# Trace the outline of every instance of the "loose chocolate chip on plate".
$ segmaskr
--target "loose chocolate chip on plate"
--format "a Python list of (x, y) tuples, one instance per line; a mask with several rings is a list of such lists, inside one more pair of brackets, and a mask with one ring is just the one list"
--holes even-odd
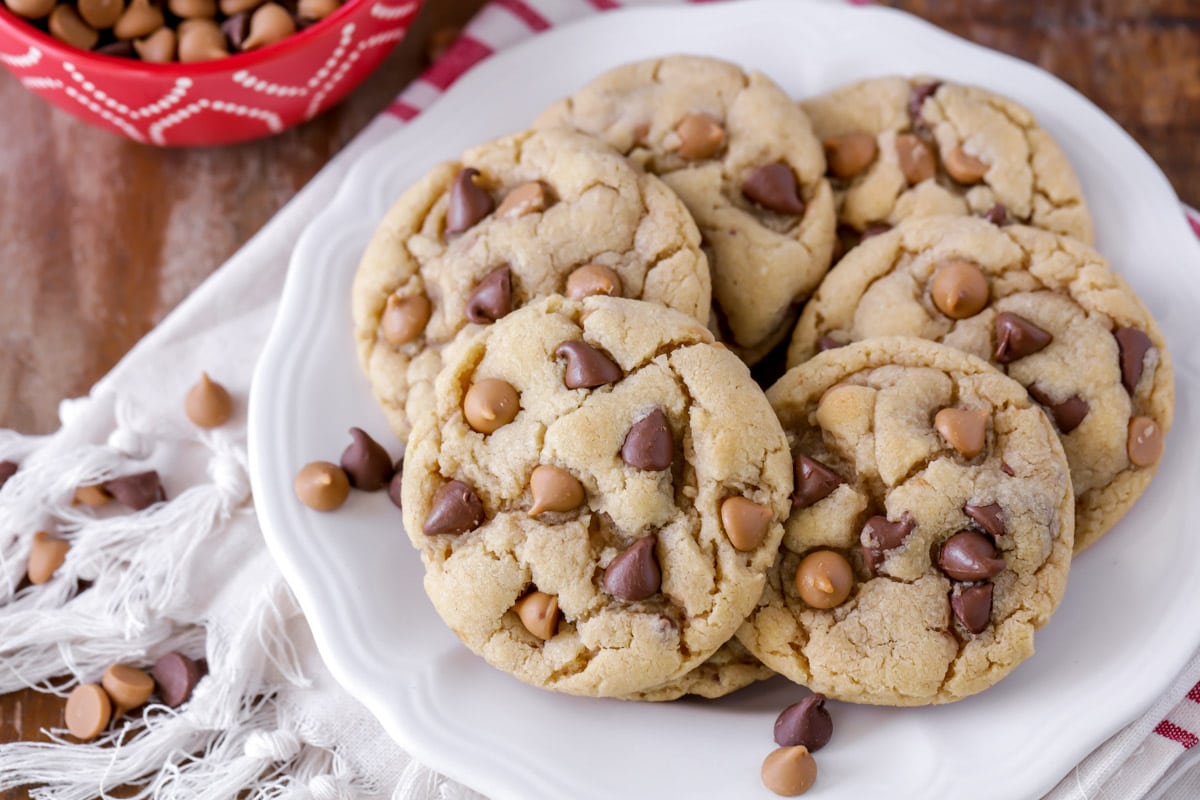
[(1002, 512), (1001, 506), (995, 503), (982, 506), (968, 504), (963, 505), (963, 512), (988, 534), (998, 537), (1007, 534), (1006, 526), (1001, 516)]
[(990, 165), (985, 161), (966, 152), (961, 144), (943, 154), (943, 163), (948, 174), (957, 182), (966, 185), (972, 185), (981, 181), (985, 176)]
[(936, 173), (936, 164), (932, 148), (916, 135), (910, 134), (898, 134), (895, 139), (895, 149), (899, 165), (907, 183), (911, 185), (916, 185), (934, 177)]
[(950, 595), (950, 603), (953, 614), (972, 634), (982, 633), (990, 623), (993, 601), (993, 584), (989, 582), (971, 585), (956, 585)]
[(484, 512), (481, 500), (471, 487), (461, 481), (453, 480), (440, 487), (433, 495), (430, 513), (423, 526), (423, 532), (427, 535), (450, 534), (456, 535), (472, 531), (484, 521)]
[(629, 601), (638, 601), (646, 599), (658, 592), (661, 584), (661, 572), (655, 553), (655, 537), (650, 536), (640, 539), (613, 559), (605, 570), (603, 580), (604, 589), (612, 596)]
[(727, 537), (736, 550), (743, 551), (752, 550), (760, 546), (764, 540), (774, 514), (768, 506), (754, 502), (742, 496), (730, 496), (723, 501), (720, 508), (720, 515)]
[(505, 381), (493, 378), (486, 378), (475, 382), (466, 393), (463, 403), (464, 417), (472, 429), (483, 434), (490, 434), (511, 422), (520, 410), (520, 400), (516, 389)]
[(153, 677), (158, 689), (158, 695), (163, 704), (172, 708), (177, 708), (187, 702), (197, 684), (203, 676), (203, 672), (198, 663), (178, 652), (171, 652), (158, 659), (153, 668)]
[(133, 510), (140, 511), (156, 503), (165, 501), (166, 497), (158, 473), (154, 470), (115, 478), (102, 484), (103, 489), (112, 495), (114, 499)]
[(592, 263), (583, 265), (572, 272), (568, 277), (566, 285), (566, 295), (574, 299), (581, 299), (593, 295), (622, 296), (622, 283), (618, 274), (613, 270), (603, 265)]
[(559, 611), (557, 597), (540, 591), (533, 591), (521, 598), (514, 604), (513, 608), (525, 628), (532, 634), (542, 640), (547, 640), (553, 637), (557, 630)]
[(560, 343), (556, 348), (555, 353), (556, 357), (565, 359), (566, 363), (563, 380), (565, 387), (569, 389), (584, 388), (594, 388), (621, 380), (623, 373), (619, 365), (606, 355), (582, 340), (571, 340)]
[(529, 516), (535, 516), (544, 512), (567, 512), (577, 508), (584, 503), (584, 489), (581, 483), (567, 471), (551, 465), (540, 465), (533, 470), (530, 480), (530, 489), (534, 502), (529, 511)]
[(950, 578), (961, 581), (978, 581), (991, 578), (1000, 573), (1006, 566), (1005, 560), (1001, 558), (994, 544), (983, 534), (970, 530), (958, 532), (944, 542), (939, 551), (938, 564), (941, 570)]
[(389, 482), (388, 487), (388, 495), (393, 504), (398, 508), (403, 508), (402, 501), (403, 458), (399, 458), (395, 463), (393, 467), (393, 476)]
[(76, 687), (67, 699), (64, 714), (66, 726), (72, 735), (82, 741), (92, 741), (107, 727), (112, 715), (112, 707), (110, 699), (102, 687), (96, 684), (83, 684)]
[(384, 339), (391, 344), (398, 346), (415, 340), (424, 330), (432, 314), (432, 305), (428, 298), (423, 294), (402, 297), (394, 294), (389, 296), (380, 319), (380, 329)]
[(878, 146), (875, 137), (865, 132), (859, 131), (827, 138), (822, 142), (830, 172), (837, 178), (848, 179), (858, 175), (870, 166), (877, 156)]
[(1008, 224), (1009, 220), (1006, 206), (1001, 203), (997, 203), (980, 215), (985, 220), (997, 226), (1004, 226)]
[(935, 415), (934, 424), (942, 438), (963, 456), (968, 459), (976, 457), (983, 449), (986, 439), (986, 432), (989, 415), (987, 411), (956, 408), (943, 408)]
[(450, 191), (446, 222), (446, 232), (452, 234), (460, 233), (467, 230), (491, 213), (494, 208), (494, 201), (489, 192), (477, 185), (475, 178), (481, 174), (477, 169), (467, 167), (459, 170), (455, 177)]
[(805, 212), (805, 204), (799, 193), (799, 186), (792, 168), (784, 163), (778, 162), (757, 168), (744, 180), (743, 193), (748, 199), (769, 210), (799, 216)]
[(805, 556), (798, 566), (794, 581), (797, 592), (802, 600), (811, 607), (819, 609), (831, 609), (840, 605), (849, 597), (854, 585), (853, 569), (845, 557), (832, 550), (816, 550)]
[(469, 321), (479, 324), (491, 324), (507, 315), (512, 309), (512, 290), (511, 271), (508, 266), (501, 266), (491, 271), (476, 285), (466, 304), (466, 315)]
[(44, 531), (38, 531), (33, 538), (27, 565), (27, 573), (30, 583), (40, 585), (48, 582), (53, 575), (64, 562), (71, 546), (65, 541), (57, 538)]
[(203, 428), (214, 428), (222, 425), (232, 417), (232, 398), (224, 386), (211, 380), (207, 372), (202, 372), (200, 380), (188, 391), (185, 400), (185, 413), (194, 424)]
[(2, 488), (5, 484), (19, 469), (19, 464), (14, 461), (0, 461), (0, 488)]
[(1075, 430), (1086, 417), (1090, 410), (1090, 405), (1078, 395), (1074, 395), (1056, 404), (1046, 392), (1035, 384), (1028, 387), (1029, 395), (1050, 413), (1061, 433), (1068, 434)]
[(507, 194), (495, 212), (498, 219), (515, 219), (533, 213), (538, 213), (544, 210), (547, 204), (546, 187), (539, 181), (531, 181), (518, 186)]
[(639, 469), (655, 471), (667, 469), (673, 463), (674, 449), (673, 436), (662, 408), (657, 408), (633, 424), (624, 439), (620, 452), (622, 459), (629, 465)]
[(1120, 366), (1122, 377), (1122, 384), (1130, 395), (1134, 394), (1143, 373), (1145, 354), (1154, 346), (1149, 336), (1142, 330), (1131, 327), (1119, 327), (1114, 332), (1114, 336), (1118, 344)]
[(940, 81), (931, 81), (913, 87), (910, 92), (907, 108), (910, 119), (915, 124), (921, 120), (924, 102), (938, 90), (943, 83)]
[(761, 778), (765, 787), (778, 795), (788, 797), (798, 796), (808, 791), (815, 782), (817, 775), (817, 765), (806, 747), (801, 746), (780, 747), (767, 756), (761, 767)]
[(820, 462), (805, 455), (798, 453), (795, 463), (795, 492), (792, 499), (793, 508), (805, 508), (823, 499), (833, 492), (839, 485), (845, 482), (839, 475)]
[(345, 472), (351, 487), (364, 491), (373, 492), (385, 488), (393, 474), (392, 460), (386, 450), (363, 430), (357, 427), (353, 427), (348, 430), (353, 442), (343, 451), (340, 460), (340, 466)]
[(825, 707), (826, 697), (819, 693), (814, 693), (783, 710), (777, 718), (774, 725), (774, 741), (782, 747), (805, 746), (811, 752), (817, 751), (826, 745), (831, 739), (833, 728), (831, 716)]
[(942, 263), (935, 274), (930, 287), (930, 294), (933, 304), (948, 317), (958, 320), (965, 319), (979, 313), (987, 304), (989, 297), (989, 287), (987, 279), (980, 268), (973, 262), (959, 258), (951, 258)]
[(1130, 462), (1136, 466), (1145, 467), (1155, 464), (1161, 456), (1164, 448), (1162, 428), (1151, 418), (1143, 416), (1136, 416), (1130, 419), (1127, 440), (1127, 451)]
[(689, 113), (676, 127), (675, 132), (679, 138), (678, 154), (684, 159), (691, 161), (708, 159), (714, 156), (721, 148), (725, 141), (725, 131), (718, 120), (706, 113)]
[(995, 360), (1002, 364), (1007, 364), (1044, 349), (1053, 339), (1052, 335), (1025, 318), (1010, 312), (1001, 312), (995, 317), (994, 330), (997, 344), (994, 356)]
[(137, 708), (146, 703), (154, 692), (155, 686), (153, 678), (145, 671), (125, 665), (117, 664), (110, 667), (104, 672), (101, 683), (114, 705), (118, 714)]
[(294, 481), (293, 488), (298, 498), (305, 506), (318, 511), (331, 511), (340, 507), (348, 497), (350, 487), (349, 478), (343, 469), (337, 465), (323, 461), (315, 461), (307, 464), (299, 471)]

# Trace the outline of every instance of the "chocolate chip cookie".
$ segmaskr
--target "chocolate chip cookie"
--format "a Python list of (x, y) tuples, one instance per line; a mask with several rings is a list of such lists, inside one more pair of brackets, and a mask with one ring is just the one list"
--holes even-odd
[(757, 659), (736, 639), (731, 639), (714, 653), (711, 657), (689, 672), (663, 685), (627, 696), (623, 699), (658, 702), (675, 700), (688, 695), (714, 699), (725, 696), (759, 681), (772, 677), (776, 674)]
[(803, 112), (767, 77), (712, 58), (680, 55), (628, 64), (602, 75), (571, 98), (558, 102), (541, 114), (534, 127), (570, 126), (601, 138), (662, 179), (684, 200), (701, 229), (712, 269), (715, 331), (749, 363), (757, 362), (785, 336), (799, 304), (813, 291), (829, 266), (835, 234), (832, 192), (823, 175), (825, 164), (821, 146)]
[(884, 77), (857, 82), (801, 103), (825, 147), (838, 210), (840, 249), (844, 249), (909, 217), (942, 214), (971, 214), (985, 217), (995, 224), (1022, 223), (1092, 242), (1092, 224), (1077, 177), (1064, 153), (1028, 110), (1008, 98), (980, 88), (929, 78)]
[(555, 296), (520, 309), (491, 326), (461, 335), (447, 350), (433, 390), (417, 392), (409, 406), (414, 426), (402, 478), (404, 525), (426, 564), (425, 588), (439, 613), (467, 646), (496, 666), (533, 685), (575, 694), (623, 697), (657, 687), (699, 666), (730, 638), (757, 600), (783, 531), (791, 487), (791, 461), (780, 425), (742, 362), (694, 319), (646, 302), (595, 296), (579, 301)]
[(1076, 552), (1080, 552), (1101, 537), (1137, 500), (1154, 475), (1174, 413), (1173, 373), (1161, 331), (1136, 294), (1094, 249), (1070, 238), (1023, 226), (997, 227), (977, 218), (910, 219), (890, 233), (867, 240), (838, 263), (804, 311), (790, 343), (789, 365), (800, 364), (822, 348), (879, 335), (912, 335), (947, 343), (991, 362), (1022, 384), (1051, 417), (1067, 452), (1076, 496)]
[(738, 636), (751, 652), (776, 671), (829, 697), (853, 702), (903, 706), (954, 701), (993, 685), (1033, 652), (1034, 632), (1047, 622), (1063, 594), (1071, 561), (1074, 505), (1068, 466), (1054, 427), (1020, 385), (981, 360), (946, 345), (908, 337), (882, 337), (827, 351), (788, 372), (767, 394), (787, 434), (795, 461), (795, 494), (779, 556), (769, 572), (766, 590)]
[(707, 260), (700, 248), (700, 236), (685, 207), (663, 183), (634, 166), (600, 142), (566, 131), (541, 131), (507, 137), (467, 151), (460, 161), (439, 165), (403, 195), (380, 224), (362, 259), (353, 287), (353, 312), (358, 353), (374, 392), (396, 433), (404, 440), (411, 428), (405, 410), (415, 359), (432, 359), (435, 372), (441, 349), (468, 325), (488, 325), (535, 298), (559, 292), (576, 297), (600, 294), (646, 299), (706, 320), (711, 294)]

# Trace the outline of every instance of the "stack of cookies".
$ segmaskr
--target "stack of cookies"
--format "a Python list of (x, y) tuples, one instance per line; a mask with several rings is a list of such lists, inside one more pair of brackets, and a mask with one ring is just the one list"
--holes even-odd
[[(776, 672), (834, 699), (888, 706), (954, 702), (994, 684), (1033, 652), (1034, 632), (1048, 621), (1064, 593), (1073, 556), (1103, 536), (1136, 501), (1154, 473), (1173, 414), (1173, 377), (1162, 334), (1138, 297), (1090, 245), (1092, 226), (1078, 181), (1058, 145), (1019, 104), (981, 89), (926, 79), (878, 78), (797, 103), (768, 78), (710, 58), (675, 56), (620, 67), (548, 109), (524, 132), (481, 145), (434, 169), (401, 197), (374, 235), (355, 278), (353, 308), (361, 362), (392, 427), (407, 444), (401, 487), (404, 528), (426, 564), (425, 589), (442, 618), (472, 651), (529, 684), (574, 694), (652, 700), (725, 694)], [(791, 368), (765, 390), (758, 380), (773, 361)]]

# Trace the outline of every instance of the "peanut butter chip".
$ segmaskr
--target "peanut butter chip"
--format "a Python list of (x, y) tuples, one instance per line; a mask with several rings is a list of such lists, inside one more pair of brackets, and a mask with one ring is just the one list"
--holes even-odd
[[(178, 27), (178, 58), (181, 63), (194, 63), (222, 58), (228, 56), (228, 43), (217, 22), (211, 19), (196, 18), (184, 20)], [(268, 10), (268, 6), (264, 6), (257, 13)]]
[(348, 477), (339, 466), (325, 461), (316, 461), (305, 465), (297, 475), (294, 484), (295, 493), (302, 503), (310, 508), (320, 511), (330, 511), (339, 508), (346, 500), (350, 489)]
[(172, 28), (163, 27), (143, 39), (136, 40), (131, 44), (134, 50), (142, 61), (149, 63), (169, 63), (175, 61), (177, 49), (177, 34)]
[(249, 12), (263, 4), (264, 0), (218, 0), (218, 4), (222, 13), (228, 17), (231, 17), (243, 12)]
[(621, 296), (622, 292), (622, 283), (620, 277), (614, 270), (599, 264), (587, 264), (576, 269), (569, 275), (566, 285), (566, 294), (573, 299), (582, 299), (592, 295)]
[(524, 626), (531, 634), (543, 640), (548, 640), (555, 635), (558, 623), (558, 600), (556, 596), (538, 591), (533, 591), (520, 599), (514, 604), (513, 608)]
[(87, 24), (96, 29), (110, 28), (115, 24), (124, 9), (124, 0), (78, 0), (77, 7), (79, 14)]
[(295, 33), (295, 22), (290, 13), (279, 4), (268, 2), (256, 9), (251, 17), (249, 35), (242, 45), (242, 51), (251, 50), (277, 42)]
[(981, 181), (986, 174), (989, 167), (988, 163), (966, 152), (961, 144), (943, 154), (943, 160), (946, 171), (957, 182), (968, 185), (972, 185)]
[(529, 512), (530, 516), (535, 516), (544, 512), (567, 512), (577, 508), (584, 503), (584, 489), (581, 483), (567, 471), (551, 465), (540, 465), (533, 470), (530, 480), (530, 486), (533, 502)]
[(984, 446), (988, 419), (990, 415), (986, 411), (955, 408), (944, 408), (935, 415), (934, 425), (944, 440), (966, 458), (973, 458), (981, 452)]
[(103, 675), (101, 684), (115, 706), (118, 714), (139, 707), (148, 701), (154, 691), (155, 685), (153, 678), (146, 672), (129, 666), (117, 664), (108, 668)]
[(330, 15), (341, 7), (341, 0), (299, 0), (297, 8), (298, 15), (301, 19), (308, 20), (320, 20)]
[(847, 599), (854, 585), (854, 577), (852, 568), (846, 558), (833, 550), (816, 550), (807, 555), (799, 564), (795, 577), (796, 590), (802, 600), (811, 607), (821, 609), (831, 609), (840, 605)]
[(901, 170), (908, 184), (915, 185), (934, 177), (936, 168), (933, 151), (927, 144), (914, 134), (899, 134), (895, 139), (895, 147), (898, 160)]
[(805, 746), (780, 747), (767, 756), (761, 768), (761, 778), (764, 786), (776, 794), (785, 797), (799, 796), (811, 788), (817, 777), (817, 764)]
[(740, 496), (732, 496), (723, 501), (720, 510), (721, 519), (727, 536), (736, 550), (743, 551), (750, 551), (760, 546), (764, 540), (773, 515), (769, 507)]
[(91, 50), (99, 40), (99, 33), (85, 22), (73, 6), (65, 4), (60, 4), (50, 14), (48, 25), (50, 33), (57, 39), (75, 47), (85, 50)]
[(228, 421), (232, 414), (232, 399), (228, 391), (221, 385), (211, 380), (207, 372), (202, 372), (200, 380), (189, 391), (185, 400), (185, 411), (189, 419), (198, 426), (204, 428), (214, 428), (222, 425)]
[(463, 404), (464, 415), (471, 428), (483, 434), (490, 434), (512, 421), (520, 410), (520, 406), (518, 392), (509, 383), (498, 379), (488, 378), (479, 381), (472, 385), (466, 394)]
[(42, 19), (52, 12), (56, 5), (56, 0), (6, 0), (6, 6), (15, 14), (24, 18), (33, 20)]
[(388, 297), (380, 323), (382, 336), (388, 343), (397, 346), (409, 343), (418, 337), (423, 331), (431, 316), (432, 307), (428, 298), (423, 294), (403, 297), (393, 294)]
[(27, 572), (30, 582), (36, 585), (46, 584), (63, 563), (70, 547), (67, 542), (56, 538), (44, 531), (40, 531), (34, 534), (27, 566)]
[(507, 195), (496, 210), (496, 217), (502, 219), (515, 219), (533, 213), (539, 213), (546, 208), (546, 193), (544, 185), (539, 181), (532, 181), (518, 186)]
[(676, 127), (675, 132), (679, 138), (678, 154), (685, 160), (702, 160), (711, 158), (720, 150), (725, 141), (725, 132), (719, 121), (708, 113), (689, 113)]
[(965, 259), (955, 258), (948, 260), (941, 265), (934, 276), (930, 289), (932, 302), (941, 312), (953, 319), (959, 320), (968, 318), (977, 314), (986, 306), (989, 298), (989, 285), (986, 277), (977, 265)]
[(107, 727), (112, 715), (112, 706), (109, 698), (102, 687), (96, 684), (82, 684), (74, 689), (68, 698), (65, 709), (65, 723), (71, 734), (81, 741), (92, 741)]
[(164, 26), (164, 17), (162, 11), (147, 0), (131, 0), (113, 28), (114, 35), (120, 39), (139, 39), (150, 35)]
[(870, 166), (877, 156), (878, 146), (875, 137), (865, 132), (854, 132), (840, 136), (830, 137), (824, 140), (823, 144), (830, 171), (835, 177), (846, 179), (856, 176)]
[(168, 0), (168, 9), (174, 14), (182, 19), (203, 18), (215, 18), (217, 9), (216, 0)]
[(1135, 466), (1146, 467), (1155, 464), (1161, 456), (1164, 448), (1163, 436), (1161, 427), (1151, 418), (1142, 416), (1134, 416), (1130, 421), (1128, 432), (1127, 447), (1129, 459)]
[(108, 504), (112, 500), (112, 496), (99, 485), (88, 485), (77, 487), (72, 500), (72, 505), (83, 505), (91, 507), (100, 507)]

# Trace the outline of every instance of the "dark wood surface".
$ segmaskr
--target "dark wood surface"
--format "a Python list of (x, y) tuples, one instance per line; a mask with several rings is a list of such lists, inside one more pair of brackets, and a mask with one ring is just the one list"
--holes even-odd
[[(58, 400), (85, 393), (130, 347), (256, 231), (421, 70), (433, 32), (463, 24), (485, 0), (430, 0), (411, 32), (386, 62), (352, 97), (328, 115), (271, 139), (228, 148), (173, 151), (141, 147), (88, 127), (29, 94), (6, 72), (0, 75), (0, 251), (0, 426), (31, 433), (54, 430)], [(887, 4), (907, 9), (961, 36), (1038, 64), (1075, 86), (1128, 129), (1164, 170), (1184, 201), (1200, 205), (1200, 2), (1193, 0), (897, 0)], [(23, 691), (0, 699), (0, 742), (36, 738), (41, 727), (61, 724), (62, 700)], [(0, 794), (0, 800), (17, 800), (24, 792)]]

